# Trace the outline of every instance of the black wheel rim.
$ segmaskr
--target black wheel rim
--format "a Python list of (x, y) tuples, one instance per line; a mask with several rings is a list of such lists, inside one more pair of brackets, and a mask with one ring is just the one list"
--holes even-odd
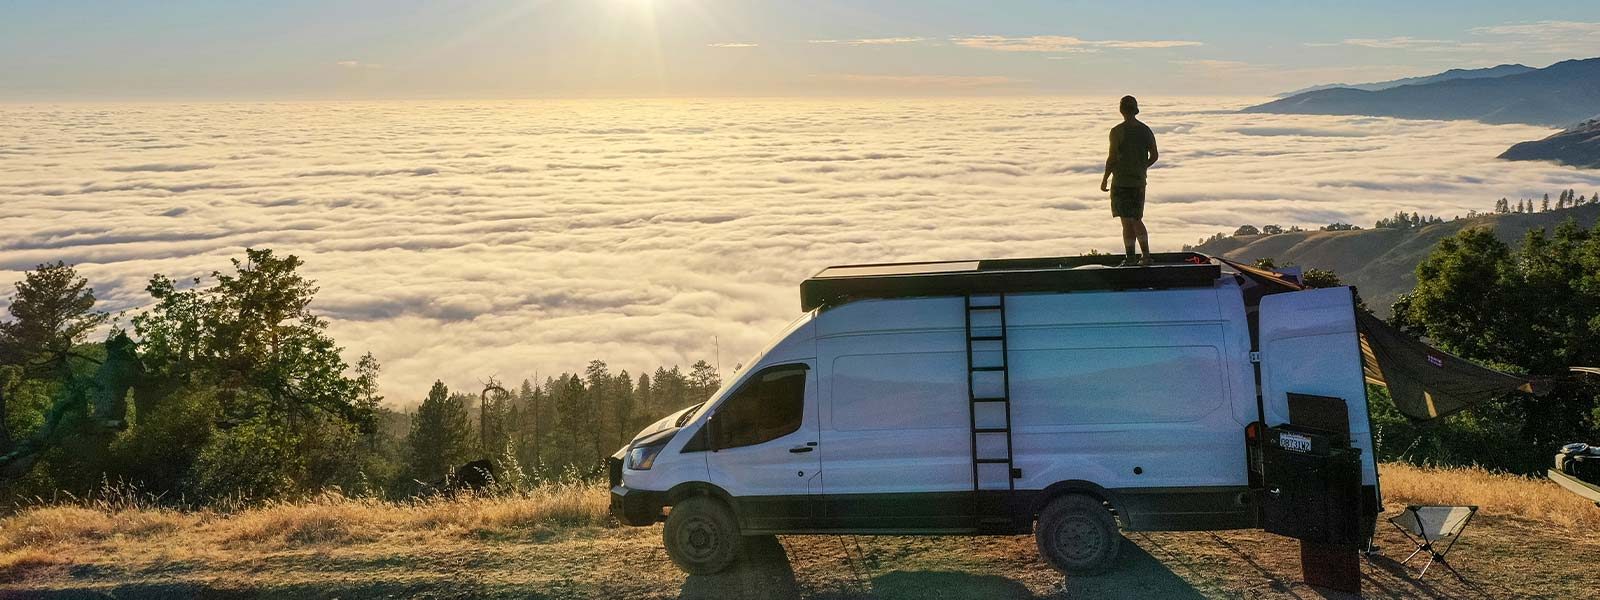
[(684, 556), (690, 560), (698, 562), (708, 560), (714, 557), (720, 549), (721, 543), (721, 531), (714, 521), (700, 517), (692, 517), (685, 522), (678, 532), (678, 545)]
[(1073, 516), (1060, 520), (1054, 529), (1054, 544), (1057, 554), (1071, 564), (1082, 564), (1092, 562), (1102, 551), (1106, 542), (1104, 532), (1093, 520), (1085, 516)]

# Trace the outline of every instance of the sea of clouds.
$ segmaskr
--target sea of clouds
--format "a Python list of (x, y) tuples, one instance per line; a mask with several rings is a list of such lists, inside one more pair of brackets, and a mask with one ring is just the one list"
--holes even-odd
[[(908, 260), (1073, 255), (1095, 249), (1120, 252), (1120, 234), (1098, 185), (1116, 99), (1053, 99), (589, 101), (48, 105), (0, 105), (0, 284), (45, 261), (66, 260), (88, 277), (107, 311), (135, 310), (149, 301), (142, 288), (154, 272), (184, 279), (224, 268), (248, 246), (298, 254), (322, 287), (316, 305), (351, 358), (370, 350), (384, 363), (383, 390), (397, 404), (414, 403), (434, 379), (471, 389), (491, 375), (510, 381), (581, 368), (593, 357), (630, 371), (719, 358), (725, 373), (799, 314), (798, 282), (827, 265)], [(1245, 223), (1315, 226), (1337, 221), (1367, 225), (1400, 209), (1448, 216), (1490, 208), (1499, 197), (1533, 196), (1573, 187), (1586, 194), (1600, 191), (1600, 172), (1493, 158), (1511, 144), (1552, 133), (1537, 127), (1373, 118), (1236, 114), (1250, 100), (1146, 99), (1144, 118), (1157, 134), (1162, 154), (1151, 176), (1147, 221), (1156, 249), (1170, 249)]]

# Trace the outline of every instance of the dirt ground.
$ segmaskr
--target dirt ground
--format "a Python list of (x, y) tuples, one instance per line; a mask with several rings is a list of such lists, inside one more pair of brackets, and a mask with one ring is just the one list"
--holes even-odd
[[(717, 576), (685, 576), (669, 563), (656, 528), (583, 528), (471, 539), (386, 537), (370, 541), (317, 544), (268, 550), (248, 546), (195, 548), (191, 536), (177, 535), (134, 541), (115, 538), (83, 541), (50, 558), (17, 562), (0, 571), (0, 598), (721, 598), (912, 599), (935, 598), (1340, 598), (1349, 596), (1300, 584), (1298, 545), (1293, 541), (1257, 531), (1131, 534), (1117, 570), (1101, 576), (1062, 578), (1038, 559), (1031, 537), (849, 537), (791, 536), (753, 539), (737, 569)], [(1450, 556), (1465, 580), (1437, 567), (1419, 581), (1414, 570), (1398, 563), (1412, 548), (1386, 523), (1380, 523), (1379, 553), (1362, 563), (1362, 589), (1368, 598), (1581, 598), (1600, 596), (1600, 573), (1593, 567), (1600, 539), (1584, 530), (1554, 527), (1522, 518), (1481, 515)]]

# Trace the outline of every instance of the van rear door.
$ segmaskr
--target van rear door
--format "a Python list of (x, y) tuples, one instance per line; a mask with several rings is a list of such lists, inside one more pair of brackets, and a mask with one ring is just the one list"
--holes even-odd
[(1353, 447), (1361, 448), (1362, 486), (1377, 486), (1376, 471), (1355, 313), (1354, 290), (1348, 286), (1273, 294), (1263, 297), (1259, 309), (1259, 341), (1265, 425), (1274, 426), (1289, 423), (1288, 395), (1292, 393), (1344, 399), (1348, 410), (1349, 430)]

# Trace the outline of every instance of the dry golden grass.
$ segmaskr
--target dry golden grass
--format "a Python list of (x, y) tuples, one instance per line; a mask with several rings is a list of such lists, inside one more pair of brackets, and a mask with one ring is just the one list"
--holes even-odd
[(601, 487), (586, 485), (553, 485), (518, 494), (490, 496), (467, 495), (396, 503), (326, 494), (305, 502), (277, 503), (242, 511), (217, 520), (215, 527), (223, 542), (288, 545), (369, 541), (391, 534), (418, 533), (511, 534), (520, 529), (556, 528), (605, 524), (609, 518), (607, 496)]
[(317, 544), (344, 544), (371, 541), (390, 535), (512, 535), (519, 531), (605, 525), (609, 519), (606, 490), (593, 485), (553, 485), (522, 493), (493, 496), (462, 496), (398, 502), (325, 494), (305, 501), (273, 503), (229, 512), (208, 510), (183, 512), (162, 508), (94, 503), (43, 506), (23, 509), (0, 521), (0, 551), (34, 550), (120, 537), (140, 538), (173, 533), (199, 538), (196, 542), (240, 546), (288, 547)]
[[(328, 494), (298, 502), (178, 512), (132, 501), (81, 501), (22, 509), (0, 519), (0, 598), (61, 594), (153, 598), (243, 595), (291, 598), (491, 597), (610, 598), (739, 597), (741, 589), (775, 590), (765, 597), (1052, 597), (1065, 587), (1071, 597), (1304, 597), (1293, 541), (1259, 531), (1130, 533), (1129, 564), (1116, 575), (1065, 581), (1037, 558), (1031, 537), (971, 538), (845, 538), (797, 535), (769, 543), (772, 556), (750, 563), (749, 571), (714, 577), (686, 577), (669, 563), (660, 541), (660, 528), (610, 527), (606, 489), (597, 485), (564, 485), (509, 495), (390, 502)], [(1380, 467), (1390, 510), (1408, 503), (1471, 503), (1484, 507), (1484, 516), (1462, 543), (1463, 567), (1478, 576), (1489, 597), (1584, 597), (1600, 586), (1584, 559), (1600, 549), (1588, 532), (1600, 517), (1598, 509), (1545, 482), (1467, 469), (1427, 469), (1389, 463)], [(1418, 585), (1396, 556), (1368, 563), (1364, 574), (1390, 597), (1484, 596), (1485, 592), (1442, 578)], [(1380, 548), (1410, 548), (1391, 528), (1380, 528)], [(948, 596), (951, 587), (988, 591)]]
[(1550, 481), (1500, 473), (1492, 473), (1481, 469), (1452, 467), (1427, 468), (1398, 463), (1388, 463), (1380, 466), (1381, 487), (1386, 501), (1389, 505), (1420, 504), (1477, 505), (1484, 514), (1513, 515), (1569, 527), (1600, 527), (1600, 507), (1560, 488)]

